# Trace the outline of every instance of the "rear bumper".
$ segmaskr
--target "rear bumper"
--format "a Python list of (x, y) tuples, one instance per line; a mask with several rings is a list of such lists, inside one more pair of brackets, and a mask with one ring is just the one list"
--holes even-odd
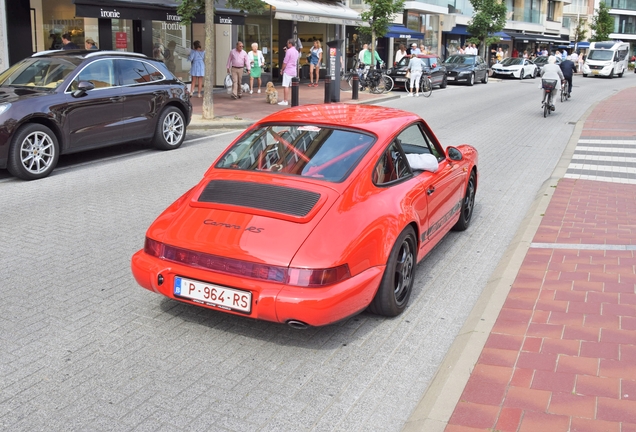
[[(140, 250), (132, 256), (131, 267), (134, 278), (142, 287), (172, 299), (225, 313), (244, 316), (256, 319), (284, 323), (293, 320), (300, 321), (311, 326), (322, 326), (336, 322), (362, 311), (367, 307), (375, 295), (384, 271), (384, 267), (373, 267), (340, 283), (323, 288), (304, 288), (230, 276), (185, 266), (153, 257)], [(252, 292), (251, 312), (247, 313), (223, 309), (210, 304), (202, 304), (174, 295), (174, 280), (175, 276), (180, 276), (240, 290)], [(163, 277), (163, 283), (159, 286), (158, 279), (159, 274)]]

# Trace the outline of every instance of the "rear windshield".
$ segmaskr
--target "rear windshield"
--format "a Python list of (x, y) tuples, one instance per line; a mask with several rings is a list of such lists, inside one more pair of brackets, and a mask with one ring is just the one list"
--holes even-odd
[(591, 50), (587, 58), (590, 60), (608, 61), (612, 60), (614, 55), (614, 51), (608, 50)]
[(298, 176), (317, 178), (333, 182), (339, 182), (345, 179), (374, 142), (374, 137), (360, 132), (339, 129), (320, 126), (294, 125), (272, 125), (255, 129), (243, 137), (228, 150), (215, 167), (247, 171), (258, 171), (279, 173)]
[(63, 82), (67, 75), (74, 71), (77, 66), (66, 59), (58, 58), (31, 58), (18, 63), (7, 70), (0, 74), (0, 86), (23, 87), (30, 88), (51, 89), (55, 89)]

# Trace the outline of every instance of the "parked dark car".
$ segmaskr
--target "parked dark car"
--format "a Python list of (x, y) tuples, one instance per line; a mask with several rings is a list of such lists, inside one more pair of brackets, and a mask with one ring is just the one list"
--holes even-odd
[[(424, 66), (424, 71), (422, 77), (429, 76), (431, 80), (433, 87), (445, 88), (447, 85), (446, 68), (437, 55), (426, 55), (418, 54), (417, 57), (423, 60)], [(407, 67), (410, 59), (410, 57), (406, 56), (398, 62), (396, 66), (388, 70), (387, 72), (395, 82), (394, 88), (400, 87), (405, 88), (409, 85), (410, 79), (406, 78)]]
[[(539, 72), (540, 72), (543, 66), (548, 63), (548, 56), (538, 56), (533, 59), (533, 63), (538, 67)], [(556, 57), (555, 55), (556, 60), (556, 64), (559, 65), (562, 61), (561, 57)]]
[(60, 155), (136, 140), (152, 140), (155, 147), (164, 150), (176, 149), (182, 144), (192, 113), (192, 107), (186, 85), (177, 79), (162, 62), (156, 61), (141, 54), (106, 51), (73, 50), (38, 53), (16, 64), (0, 74), (0, 169), (7, 168), (12, 175), (27, 180), (43, 178), (50, 174), (57, 164)]
[(448, 83), (467, 83), (470, 87), (474, 85), (475, 81), (479, 81), (485, 84), (488, 82), (489, 70), (487, 63), (478, 55), (462, 54), (453, 54), (444, 61), (444, 65), (446, 69), (446, 75)]

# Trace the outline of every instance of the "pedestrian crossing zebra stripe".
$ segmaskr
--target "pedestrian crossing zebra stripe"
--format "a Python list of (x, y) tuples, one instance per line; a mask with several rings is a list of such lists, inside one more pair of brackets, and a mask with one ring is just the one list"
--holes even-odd
[(586, 139), (579, 139), (572, 158), (566, 171), (565, 178), (593, 180), (629, 184), (636, 184), (636, 140), (630, 139)]

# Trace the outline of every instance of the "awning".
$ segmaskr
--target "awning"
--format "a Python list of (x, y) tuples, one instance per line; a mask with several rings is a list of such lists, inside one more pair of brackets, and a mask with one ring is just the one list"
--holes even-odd
[(553, 37), (544, 35), (536, 34), (528, 34), (517, 32), (505, 32), (510, 37), (518, 41), (532, 42), (549, 43), (561, 43), (565, 41), (558, 39), (556, 39)]
[(575, 43), (575, 49), (588, 49), (590, 45), (590, 43), (588, 42), (577, 42), (579, 43)]
[(275, 18), (278, 19), (305, 22), (333, 24), (357, 26), (368, 26), (368, 24), (360, 19), (359, 13), (339, 3), (324, 1), (298, 0), (263, 0), (268, 4), (275, 8)]
[[(143, 20), (162, 21), (178, 23), (182, 20), (177, 13), (178, 2), (174, 0), (73, 0), (76, 8), (75, 16), (82, 17), (108, 19), (120, 19)], [(220, 7), (215, 7), (215, 23), (227, 23), (237, 25), (244, 25), (246, 13), (237, 10), (227, 9)], [(192, 22), (199, 23), (205, 23), (205, 14), (199, 14), (192, 18)], [(221, 7), (226, 2), (219, 2)]]
[(424, 39), (424, 34), (415, 31), (408, 28), (404, 26), (398, 25), (390, 25), (387, 33), (384, 37), (389, 37), (403, 39)]
[(443, 33), (457, 35), (461, 35), (470, 36), (470, 33), (468, 33), (466, 25), (455, 25), (451, 30), (447, 32), (443, 32)]
[(511, 39), (511, 37), (507, 34), (503, 32), (497, 32), (492, 35), (493, 36), (500, 37), (500, 40), (506, 41), (510, 41)]

